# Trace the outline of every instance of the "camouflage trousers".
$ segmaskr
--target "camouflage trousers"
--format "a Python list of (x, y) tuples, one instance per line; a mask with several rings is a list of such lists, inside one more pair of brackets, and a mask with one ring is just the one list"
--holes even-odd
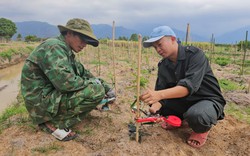
[(64, 128), (68, 128), (83, 120), (84, 117), (92, 110), (96, 108), (96, 107), (104, 97), (105, 95), (105, 91), (104, 87), (100, 84), (90, 84), (89, 86), (82, 90), (66, 94), (63, 95), (60, 104), (58, 111), (58, 113), (54, 116), (52, 120), (48, 121), (51, 123), (56, 127), (61, 129)]

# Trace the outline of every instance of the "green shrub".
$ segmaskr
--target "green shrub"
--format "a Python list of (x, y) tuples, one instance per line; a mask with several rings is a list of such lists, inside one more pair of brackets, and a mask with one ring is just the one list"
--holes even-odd
[(229, 64), (231, 62), (230, 58), (218, 57), (216, 58), (215, 59), (215, 63), (221, 66), (225, 66)]
[(224, 91), (228, 91), (241, 90), (242, 88), (239, 84), (233, 81), (232, 81), (225, 79), (220, 79), (219, 82), (220, 86)]
[(17, 53), (16, 50), (12, 49), (9, 49), (0, 53), (0, 57), (4, 58), (5, 60), (7, 58), (10, 62), (12, 55), (13, 55)]
[(237, 105), (234, 103), (228, 103), (225, 107), (225, 112), (227, 115), (231, 115), (238, 119), (242, 121), (242, 120), (245, 121), (250, 124), (250, 107), (242, 107), (238, 105)]

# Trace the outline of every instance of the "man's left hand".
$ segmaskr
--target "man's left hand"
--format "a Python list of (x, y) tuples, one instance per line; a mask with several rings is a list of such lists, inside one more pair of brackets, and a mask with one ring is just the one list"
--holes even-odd
[(147, 89), (147, 91), (143, 94), (140, 96), (140, 100), (141, 100), (149, 105), (150, 105), (157, 102), (161, 100), (160, 96), (157, 91), (151, 90), (152, 89)]

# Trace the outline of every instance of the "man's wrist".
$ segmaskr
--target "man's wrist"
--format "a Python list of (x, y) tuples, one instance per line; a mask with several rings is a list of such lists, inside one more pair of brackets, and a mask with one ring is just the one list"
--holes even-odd
[(157, 91), (159, 96), (159, 100), (158, 101), (165, 99), (164, 93), (163, 90), (159, 90), (161, 91)]

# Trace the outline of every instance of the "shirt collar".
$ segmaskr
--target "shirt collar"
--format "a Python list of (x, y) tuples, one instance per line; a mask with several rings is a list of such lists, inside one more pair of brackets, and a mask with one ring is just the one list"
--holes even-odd
[[(177, 62), (178, 65), (178, 62), (186, 59), (185, 50), (185, 48), (183, 46), (179, 45), (178, 44), (178, 49)], [(173, 65), (173, 63), (166, 58), (163, 58), (159, 63), (159, 64), (164, 63), (167, 67), (169, 65)]]
[(67, 48), (67, 51), (70, 57), (71, 56), (73, 55), (73, 57), (75, 57), (74, 52), (73, 54), (72, 50), (68, 44), (66, 43), (65, 38), (63, 35), (59, 35), (58, 39), (63, 42), (64, 42)]
[(179, 45), (178, 46), (178, 52), (177, 61), (181, 60), (185, 60), (186, 57), (185, 52), (185, 48), (183, 46)]

